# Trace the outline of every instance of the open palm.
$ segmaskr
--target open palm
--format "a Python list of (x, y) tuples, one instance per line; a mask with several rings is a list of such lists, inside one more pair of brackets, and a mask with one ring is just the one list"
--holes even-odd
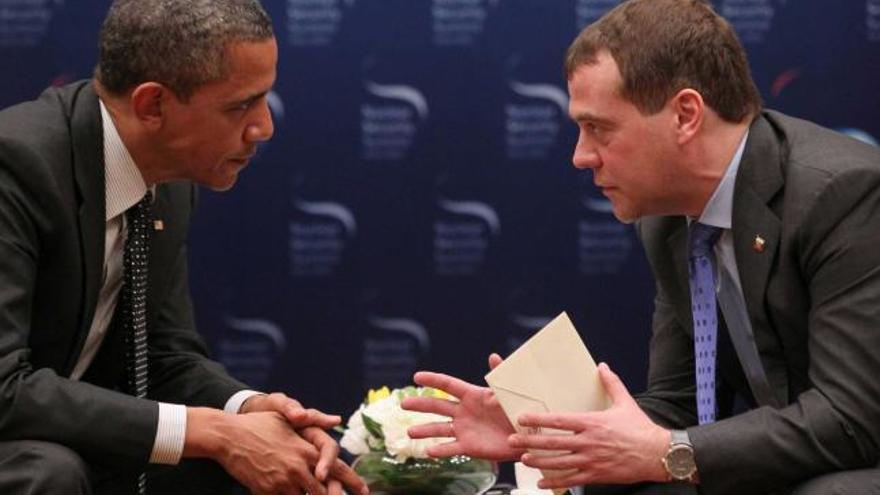
[[(411, 427), (408, 434), (413, 438), (452, 437), (454, 441), (431, 447), (427, 452), (434, 457), (462, 455), (498, 461), (518, 459), (524, 450), (510, 448), (507, 440), (514, 430), (490, 388), (477, 386), (448, 375), (430, 372), (417, 372), (414, 379), (417, 384), (442, 390), (458, 399), (457, 401), (426, 397), (413, 397), (405, 399), (402, 403), (403, 409), (438, 414), (451, 418), (451, 422), (441, 422)], [(497, 365), (498, 359), (489, 361)]]

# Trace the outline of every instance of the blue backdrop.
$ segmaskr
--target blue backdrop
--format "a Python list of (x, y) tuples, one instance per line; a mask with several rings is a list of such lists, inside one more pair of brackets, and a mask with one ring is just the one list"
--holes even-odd
[[(610, 361), (634, 391), (643, 388), (653, 291), (650, 275), (631, 229), (614, 221), (607, 202), (592, 186), (590, 173), (574, 170), (569, 161), (577, 133), (566, 117), (567, 99), (561, 65), (564, 50), (580, 29), (619, 2), (612, 0), (264, 0), (274, 20), (280, 47), (279, 78), (270, 99), (277, 132), (230, 193), (205, 192), (190, 240), (191, 281), (199, 325), (215, 353), (233, 373), (260, 389), (280, 389), (317, 408), (346, 414), (355, 408), (367, 387), (405, 384), (415, 369), (432, 368), (480, 381), (489, 351), (507, 353), (562, 310), (568, 311), (597, 359)], [(878, 78), (880, 74), (880, 0), (813, 1), (759, 0), (715, 0), (715, 7), (734, 24), (749, 52), (754, 74), (768, 106), (870, 139), (880, 136)], [(0, 107), (35, 97), (44, 87), (90, 76), (95, 60), (98, 27), (109, 4), (107, 0), (0, 0)]]

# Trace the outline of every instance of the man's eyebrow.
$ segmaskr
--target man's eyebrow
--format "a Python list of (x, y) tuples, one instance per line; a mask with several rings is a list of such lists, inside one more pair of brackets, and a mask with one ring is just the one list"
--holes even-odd
[(580, 122), (589, 121), (608, 126), (613, 126), (614, 122), (612, 120), (602, 117), (597, 116), (589, 112), (585, 111), (581, 111), (574, 114), (570, 115), (571, 119), (576, 122)]
[(249, 104), (265, 96), (269, 93), (269, 89), (246, 97), (229, 103), (229, 106), (237, 106), (242, 105)]

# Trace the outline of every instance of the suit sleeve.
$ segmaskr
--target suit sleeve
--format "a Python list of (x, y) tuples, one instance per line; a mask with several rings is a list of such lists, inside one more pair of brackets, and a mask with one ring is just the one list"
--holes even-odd
[(789, 406), (778, 409), (764, 407), (712, 424), (688, 429), (695, 446), (702, 487), (704, 493), (749, 493), (792, 485), (825, 472), (873, 467), (877, 465), (880, 440), (880, 381), (876, 378), (880, 365), (880, 187), (880, 173), (860, 171), (825, 176), (808, 204), (803, 205), (803, 218), (795, 226), (792, 252), (803, 278), (795, 283), (806, 284), (810, 299), (810, 311), (803, 330), (809, 353), (808, 378), (811, 386), (798, 395)]
[[(50, 368), (35, 369), (30, 360), (32, 352), (29, 346), (34, 295), (40, 252), (40, 241), (33, 208), (29, 207), (35, 196), (4, 167), (0, 167), (0, 440), (41, 440), (65, 445), (87, 458), (101, 459), (105, 464), (123, 467), (135, 467), (147, 462), (155, 435), (158, 413), (157, 404), (59, 376)], [(15, 154), (5, 147), (0, 152), (0, 160), (15, 159)], [(57, 332), (71, 332), (67, 327)]]
[[(171, 266), (157, 268), (170, 274), (166, 284), (160, 289), (163, 296), (157, 299), (157, 308), (154, 325), (150, 329), (149, 339), (150, 373), (150, 397), (160, 401), (222, 409), (229, 397), (248, 386), (229, 376), (221, 365), (208, 357), (207, 346), (196, 330), (188, 280), (187, 255), (186, 243), (182, 242), (167, 258)], [(195, 188), (190, 186), (191, 201), (187, 206), (175, 201), (176, 210), (183, 208), (189, 211), (194, 204)], [(175, 210), (175, 214), (188, 215)]]

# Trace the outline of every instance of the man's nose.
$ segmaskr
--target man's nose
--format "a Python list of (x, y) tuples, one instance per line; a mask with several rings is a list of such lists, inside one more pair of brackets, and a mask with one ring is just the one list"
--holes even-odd
[(271, 112), (267, 100), (264, 100), (255, 121), (248, 125), (245, 131), (245, 140), (249, 142), (261, 142), (268, 141), (274, 133), (274, 126)]
[(583, 143), (579, 142), (575, 149), (572, 160), (574, 166), (579, 169), (592, 169), (601, 165), (601, 160), (599, 155), (594, 148), (588, 146)]

